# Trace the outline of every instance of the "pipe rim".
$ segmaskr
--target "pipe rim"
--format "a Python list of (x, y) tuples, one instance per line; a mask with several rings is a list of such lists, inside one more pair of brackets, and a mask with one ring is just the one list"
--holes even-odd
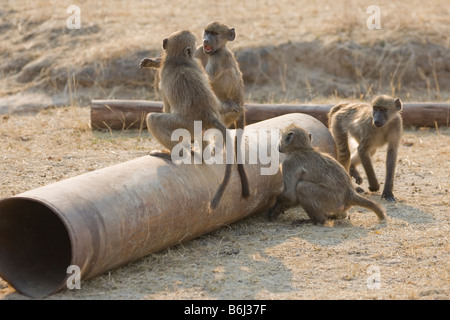
[(73, 236), (70, 225), (58, 208), (43, 199), (18, 195), (13, 197), (0, 200), (0, 276), (20, 293), (33, 298), (42, 298), (58, 291), (65, 287), (68, 276), (67, 268), (74, 263)]

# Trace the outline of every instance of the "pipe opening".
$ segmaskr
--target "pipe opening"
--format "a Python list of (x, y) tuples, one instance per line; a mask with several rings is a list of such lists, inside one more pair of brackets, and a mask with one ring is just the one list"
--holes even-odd
[(71, 245), (68, 231), (56, 213), (44, 204), (32, 199), (20, 198), (10, 198), (0, 201), (0, 276), (14, 287), (17, 291), (30, 297), (39, 298), (55, 292), (64, 286), (67, 275), (66, 271), (71, 261)]

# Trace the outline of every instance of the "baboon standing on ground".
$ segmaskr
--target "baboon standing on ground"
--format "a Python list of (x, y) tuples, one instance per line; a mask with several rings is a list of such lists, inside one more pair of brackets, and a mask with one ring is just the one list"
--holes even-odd
[[(337, 146), (337, 159), (347, 170), (355, 180), (357, 184), (361, 184), (363, 180), (356, 168), (359, 163), (363, 164), (369, 183), (369, 190), (373, 192), (378, 191), (380, 186), (375, 174), (372, 164), (371, 158), (377, 149), (387, 143), (388, 145), (387, 152), (385, 185), (381, 197), (389, 201), (396, 201), (392, 191), (398, 150), (403, 128), (401, 115), (402, 105), (401, 101), (385, 95), (375, 97), (371, 104), (365, 103), (342, 103), (338, 104), (331, 109), (328, 115), (329, 121), (329, 127)], [(356, 152), (351, 156), (348, 141), (349, 135), (355, 139), (359, 145)]]
[(329, 155), (321, 153), (313, 148), (311, 144), (311, 135), (299, 126), (292, 124), (283, 131), (278, 147), (280, 152), (287, 155), (282, 164), (281, 170), (284, 183), (284, 192), (278, 196), (275, 205), (268, 211), (268, 218), (272, 220), (287, 209), (298, 205), (302, 206), (313, 223), (323, 224), (328, 219), (342, 219), (347, 217), (347, 210), (354, 205), (365, 207), (376, 213), (379, 219), (385, 219), (386, 215), (383, 209), (376, 203), (357, 194), (352, 185), (351, 179), (345, 168)]
[[(161, 60), (159, 73), (161, 94), (163, 99), (165, 113), (150, 113), (146, 118), (148, 130), (160, 143), (171, 151), (178, 142), (171, 140), (172, 131), (183, 128), (189, 131), (192, 138), (194, 135), (194, 121), (202, 121), (202, 128), (206, 130), (210, 128), (219, 128), (225, 143), (227, 134), (227, 129), (218, 110), (220, 102), (211, 89), (206, 75), (194, 57), (195, 43), (195, 37), (189, 30), (175, 32), (163, 41), (164, 54)], [(224, 178), (211, 204), (212, 209), (217, 207), (231, 175), (231, 164), (227, 164)], [(247, 198), (250, 194), (247, 177), (241, 175), (242, 196)], [(164, 157), (171, 160), (170, 154), (165, 152), (153, 152), (152, 155)]]

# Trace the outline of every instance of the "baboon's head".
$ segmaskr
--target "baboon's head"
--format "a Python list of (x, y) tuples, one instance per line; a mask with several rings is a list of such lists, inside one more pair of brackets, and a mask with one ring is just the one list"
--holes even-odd
[(288, 153), (312, 148), (311, 141), (312, 137), (311, 134), (302, 128), (295, 124), (291, 124), (283, 131), (279, 142), (278, 147), (279, 152), (284, 153)]
[(228, 41), (232, 41), (236, 38), (235, 28), (230, 28), (221, 22), (215, 21), (209, 24), (205, 27), (203, 39), (203, 50), (205, 54), (213, 54), (224, 46), (225, 46)]
[(373, 114), (373, 124), (377, 127), (382, 127), (395, 117), (398, 112), (402, 110), (402, 104), (400, 99), (395, 99), (389, 96), (385, 95), (381, 95), (374, 98), (372, 102)]
[(182, 30), (171, 34), (169, 37), (163, 40), (163, 48), (165, 51), (166, 56), (183, 56), (192, 57), (194, 51), (196, 47), (196, 39), (195, 35), (191, 32), (187, 30)]

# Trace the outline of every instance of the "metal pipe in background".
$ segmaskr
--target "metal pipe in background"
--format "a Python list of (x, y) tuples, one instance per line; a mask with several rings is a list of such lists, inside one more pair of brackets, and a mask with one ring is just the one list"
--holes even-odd
[[(279, 171), (273, 175), (260, 175), (262, 164), (244, 164), (249, 177), (251, 196), (247, 199), (242, 199), (239, 177), (234, 166), (231, 179), (219, 206), (216, 210), (210, 210), (210, 203), (223, 177), (225, 165), (189, 164), (176, 165), (156, 157), (147, 156), (98, 170), (29, 191), (0, 201), (0, 276), (22, 294), (35, 298), (41, 298), (63, 289), (66, 285), (68, 265), (75, 265), (80, 268), (82, 281), (144, 256), (198, 236), (256, 213), (267, 210), (274, 202), (275, 198), (282, 190), (282, 178)], [(294, 122), (311, 132), (313, 136), (313, 144), (323, 151), (335, 155), (334, 142), (328, 130), (319, 120), (304, 114), (289, 114), (247, 126), (246, 130), (281, 129)], [(259, 143), (251, 135), (246, 142), (246, 151), (253, 152)], [(276, 150), (277, 141), (268, 146), (273, 154)]]

